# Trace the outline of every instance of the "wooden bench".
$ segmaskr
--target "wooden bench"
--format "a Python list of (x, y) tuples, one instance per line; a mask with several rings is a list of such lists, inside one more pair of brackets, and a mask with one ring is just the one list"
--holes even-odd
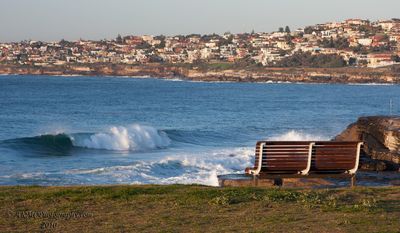
[(258, 179), (273, 179), (276, 185), (282, 185), (284, 178), (351, 178), (351, 186), (355, 186), (355, 174), (358, 168), (362, 142), (344, 142), (322, 141), (260, 141), (256, 143), (255, 156), (255, 163), (253, 168), (246, 168), (245, 173), (253, 176), (255, 185), (258, 185)]

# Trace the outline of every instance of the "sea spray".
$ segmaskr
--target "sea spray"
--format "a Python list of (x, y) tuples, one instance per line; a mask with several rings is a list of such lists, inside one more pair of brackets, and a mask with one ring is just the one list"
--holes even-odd
[(285, 133), (269, 137), (267, 140), (276, 141), (316, 141), (327, 140), (329, 139), (325, 137), (320, 135), (315, 135), (302, 132), (294, 130), (291, 130)]
[(96, 133), (91, 135), (80, 134), (70, 135), (73, 145), (77, 147), (81, 147), (93, 149), (101, 149), (123, 151), (139, 151), (158, 148), (164, 148), (168, 146), (171, 141), (168, 137), (166, 133), (158, 130), (150, 126), (146, 126), (137, 124), (133, 124), (126, 127), (120, 126), (115, 126), (111, 127), (105, 132)]

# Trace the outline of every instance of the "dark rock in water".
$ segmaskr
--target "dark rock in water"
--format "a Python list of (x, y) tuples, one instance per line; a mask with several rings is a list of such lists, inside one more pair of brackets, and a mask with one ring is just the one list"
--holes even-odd
[(380, 171), (385, 170), (398, 170), (400, 166), (400, 116), (370, 116), (368, 117), (361, 117), (354, 123), (350, 125), (340, 134), (333, 139), (336, 141), (353, 141), (362, 140), (364, 143), (364, 150), (365, 154), (360, 161), (360, 169)]

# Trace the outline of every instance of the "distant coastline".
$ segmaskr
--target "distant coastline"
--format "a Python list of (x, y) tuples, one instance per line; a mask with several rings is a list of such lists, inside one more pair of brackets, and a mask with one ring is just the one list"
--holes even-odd
[(37, 66), (10, 64), (0, 64), (0, 75), (43, 75), (66, 76), (113, 76), (136, 77), (149, 77), (171, 79), (177, 79), (193, 81), (217, 82), (272, 82), (280, 83), (284, 82), (305, 83), (332, 83), (355, 84), (400, 84), (400, 73), (397, 67), (372, 68), (360, 67), (330, 68), (279, 68), (248, 66), (242, 67), (229, 64), (225, 67), (220, 64), (199, 65), (189, 64), (161, 64), (157, 63), (151, 64), (132, 65), (103, 63), (104, 64), (75, 64), (56, 66)]
[(197, 34), (168, 36), (160, 35), (118, 35), (115, 39), (70, 41), (64, 40), (50, 42), (30, 40), (15, 42), (0, 43), (0, 74), (51, 75), (61, 75), (149, 77), (198, 81), (227, 82), (270, 82), (274, 83), (285, 82), (298, 83), (395, 84), (400, 84), (400, 19), (392, 19), (372, 21), (361, 19), (348, 19), (341, 22), (328, 22), (291, 30), (289, 26), (279, 28), (278, 31), (270, 32), (234, 33), (227, 32), (223, 34)]

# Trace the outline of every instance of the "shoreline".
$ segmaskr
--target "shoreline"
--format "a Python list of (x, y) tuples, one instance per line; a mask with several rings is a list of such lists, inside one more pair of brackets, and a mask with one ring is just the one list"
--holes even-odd
[(387, 85), (400, 84), (400, 74), (394, 71), (388, 67), (375, 69), (350, 67), (344, 68), (281, 68), (249, 67), (240, 67), (232, 69), (213, 69), (209, 67), (198, 67), (194, 65), (180, 64), (175, 65), (165, 64), (129, 65), (107, 64), (79, 64), (43, 67), (9, 64), (0, 64), (0, 75), (43, 75), (68, 77), (83, 76), (141, 78), (155, 78), (164, 80), (181, 81), (208, 82), (225, 82), (266, 83), (276, 84), (277, 83), (342, 84), (348, 84), (352, 85), (357, 84), (371, 84), (375, 85), (382, 84)]
[(220, 83), (224, 84), (233, 83), (241, 83), (264, 84), (279, 84), (302, 85), (338, 85), (361, 86), (389, 86), (400, 85), (400, 83), (393, 83), (381, 82), (383, 83), (375, 82), (358, 82), (360, 83), (355, 82), (351, 83), (337, 82), (302, 82), (280, 81), (270, 81), (272, 80), (251, 82), (241, 81), (218, 81), (198, 80), (194, 80), (182, 78), (174, 77), (170, 78), (166, 77), (148, 76), (137, 76), (99, 75), (85, 75), (75, 74), (71, 75), (57, 74), (56, 75), (50, 74), (21, 74), (13, 73), (11, 74), (0, 74), (0, 76), (22, 76), (53, 77), (76, 78), (74, 77), (91, 78), (110, 78), (133, 79), (152, 79), (173, 82), (178, 82), (201, 83)]

